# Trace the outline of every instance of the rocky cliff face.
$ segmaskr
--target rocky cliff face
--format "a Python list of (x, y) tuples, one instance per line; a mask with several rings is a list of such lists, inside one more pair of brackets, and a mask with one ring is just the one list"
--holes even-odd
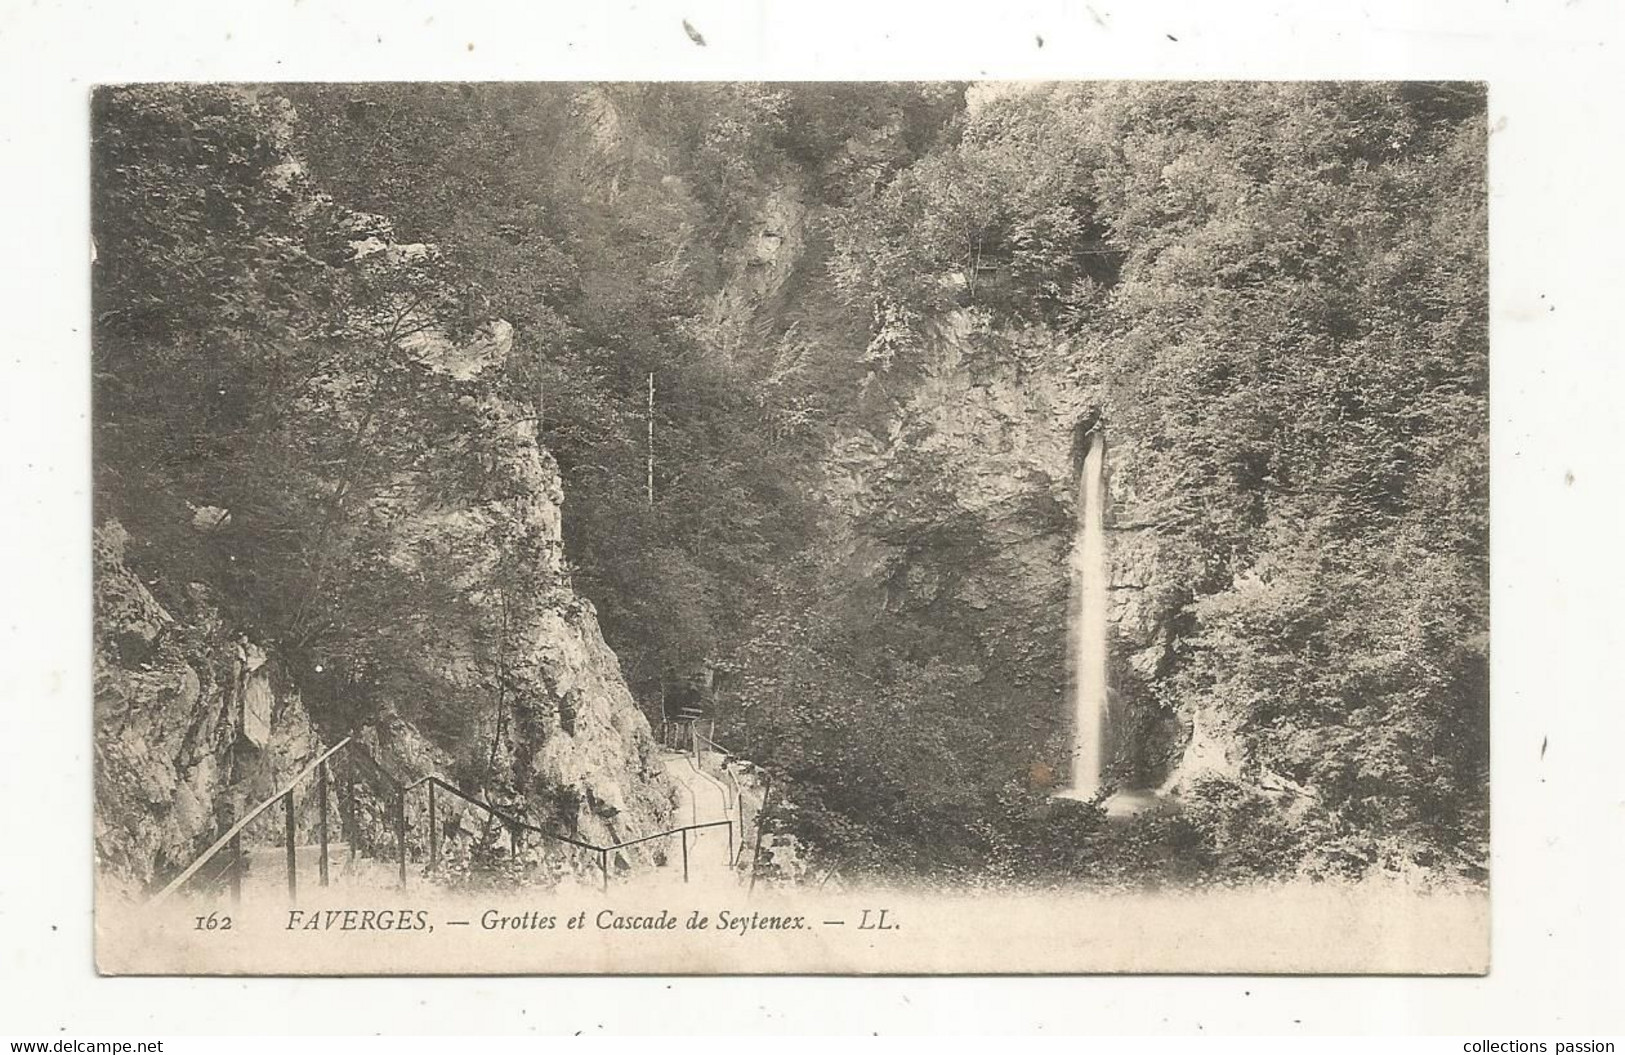
[[(130, 534), (115, 520), (99, 525), (94, 538), (96, 648), (95, 652), (96, 850), (103, 876), (139, 887), (186, 864), (219, 831), (321, 753), (323, 740), (274, 658), (225, 623), (206, 584), (144, 582), (127, 563)], [(159, 601), (149, 586), (165, 591), (168, 604)]]
[[(882, 525), (879, 537), (850, 536), (846, 542), (874, 576), (891, 584), (890, 605), (960, 629), (965, 640), (979, 643), (984, 690), (1008, 713), (1011, 729), (1002, 748), (1014, 768), (1027, 752), (1032, 784), (1065, 783), (1071, 739), (1066, 630), (1071, 588), (1068, 557), (1074, 542), (1082, 431), (1104, 417), (1105, 396), (1089, 352), (1046, 330), (999, 330), (968, 310), (941, 327), (921, 376), (895, 405), (885, 439), (857, 434), (836, 444), (830, 463), (829, 488), (852, 518)], [(1114, 433), (1105, 419), (1108, 465), (1107, 553), (1110, 570), (1111, 777), (1126, 788), (1178, 787), (1191, 766), (1224, 767), (1232, 750), (1201, 716), (1178, 713), (1165, 703), (1158, 684), (1168, 673), (1182, 597), (1161, 568), (1154, 514), (1135, 486), (1135, 438)], [(937, 477), (934, 492), (942, 502), (928, 513), (935, 545), (921, 533), (922, 517), (897, 511), (925, 474)]]
[[(113, 519), (100, 524), (95, 535), (97, 850), (103, 873), (115, 882), (140, 888), (181, 868), (236, 818), (279, 788), (337, 738), (352, 734), (397, 782), (436, 771), (537, 824), (603, 845), (667, 827), (674, 793), (654, 756), (654, 741), (601, 634), (592, 604), (574, 593), (563, 558), (560, 528), (562, 496), (556, 467), (516, 408), (493, 399), (481, 408), (487, 427), (509, 438), (492, 470), (506, 484), (485, 504), (456, 506), (393, 499), (394, 546), (386, 558), (398, 568), (440, 574), (453, 561), (452, 594), (477, 617), (446, 620), (443, 630), (398, 680), (432, 682), (446, 691), (446, 712), (480, 715), (472, 726), (434, 732), (434, 710), (408, 714), (390, 706), (354, 725), (341, 712), (342, 695), (320, 681), (322, 668), (292, 669), (271, 642), (257, 642), (230, 624), (207, 583), (138, 575), (128, 531)], [(512, 331), (497, 323), (481, 339), (462, 346), (431, 336), (408, 350), (431, 368), (465, 380), (502, 362)], [(356, 807), (357, 839), (385, 842), (390, 828), (382, 801), (364, 796)], [(231, 531), (229, 517), (206, 509), (193, 519), (192, 530)], [(421, 801), (407, 801), (414, 848), (425, 838)], [(301, 834), (312, 825), (311, 807), (300, 805)], [(457, 818), (471, 835), (484, 818)], [(280, 837), (269, 825), (249, 840)]]
[[(937, 321), (919, 369), (876, 378), (873, 401), (884, 408), (835, 438), (823, 469), (821, 489), (831, 506), (829, 549), (837, 575), (858, 589), (873, 589), (876, 604), (929, 626), (952, 661), (967, 666), (996, 713), (996, 764), (1021, 773), (1036, 789), (1066, 783), (1072, 740), (1067, 622), (1070, 606), (1069, 554), (1075, 541), (1082, 431), (1100, 421), (1107, 435), (1111, 777), (1123, 787), (1180, 790), (1197, 774), (1239, 775), (1239, 738), (1221, 717), (1177, 710), (1165, 690), (1187, 594), (1165, 566), (1155, 503), (1137, 476), (1141, 453), (1136, 436), (1113, 429), (1102, 365), (1089, 348), (1042, 327), (1016, 328), (995, 324), (973, 307)], [(730, 256), (716, 306), (717, 341), (767, 340), (791, 318), (805, 321), (807, 306), (795, 300), (823, 283), (809, 233), (819, 222), (791, 177), (764, 190), (742, 240)], [(840, 331), (829, 318), (818, 326)]]
[[(469, 770), (485, 770), (484, 790), (492, 801), (600, 846), (666, 827), (674, 794), (657, 761), (649, 726), (623, 681), (618, 660), (603, 639), (592, 604), (574, 592), (565, 562), (562, 533), (563, 497), (556, 463), (536, 442), (534, 422), (508, 401), (492, 398), (484, 408), (487, 428), (504, 438), (492, 470), (505, 481), (501, 497), (475, 508), (429, 506), (403, 510), (391, 562), (409, 571), (444, 565), (431, 558), (462, 554), (453, 586), (477, 616), (470, 625), (494, 627), (491, 637), (449, 631), (418, 662), (424, 677), (438, 677), (456, 695), (493, 701), (472, 711), (492, 717), (479, 723), (471, 738), (487, 756), (464, 759)], [(512, 329), (499, 322), (481, 340), (459, 347), (439, 336), (427, 336), (419, 351), (435, 368), (465, 379), (498, 367), (511, 351)]]
[[(1104, 429), (1107, 448), (1109, 598), (1110, 778), (1122, 787), (1179, 792), (1204, 775), (1242, 779), (1245, 739), (1224, 713), (1195, 713), (1170, 687), (1190, 584), (1178, 580), (1153, 481), (1145, 479), (1146, 453), (1130, 428), (1114, 426), (1106, 367), (1086, 342), (1045, 329), (992, 322), (988, 313), (972, 307), (927, 323), (934, 335), (916, 365), (871, 377), (868, 406), (834, 436), (819, 487), (834, 514), (827, 519), (831, 573), (897, 615), (916, 620), (939, 644), (944, 658), (968, 670), (995, 714), (997, 763), (1036, 787), (1067, 782), (1072, 741), (1067, 622), (1071, 605), (1069, 554), (1075, 542), (1082, 431), (1098, 422)], [(712, 320), (715, 343), (724, 349), (746, 341), (768, 348), (785, 330), (815, 333), (834, 358), (858, 359), (843, 308), (831, 295), (819, 246), (820, 210), (791, 171), (762, 189), (739, 240), (727, 257)]]

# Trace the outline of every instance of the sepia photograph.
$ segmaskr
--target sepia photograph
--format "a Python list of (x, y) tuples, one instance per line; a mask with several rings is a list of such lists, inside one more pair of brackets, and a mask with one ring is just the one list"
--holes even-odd
[(99, 966), (108, 973), (1039, 973), (1092, 972), (1481, 973), (1489, 967), (1489, 383), (1486, 87), (1474, 82), (718, 82), (103, 84), (91, 96), (95, 846)]

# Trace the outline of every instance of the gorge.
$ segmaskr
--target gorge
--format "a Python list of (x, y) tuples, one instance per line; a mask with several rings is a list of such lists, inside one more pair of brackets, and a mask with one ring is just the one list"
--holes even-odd
[[(98, 92), (95, 113), (98, 852), (106, 869), (140, 886), (174, 871), (262, 781), (353, 734), (395, 772), (436, 772), (524, 818), (604, 844), (667, 826), (681, 796), (651, 734), (668, 683), (707, 670), (712, 736), (760, 768), (770, 837), (828, 874), (962, 885), (1133, 885), (1424, 874), (1443, 882), (1482, 882), (1487, 854), (1487, 355), (1482, 93), (1429, 85), (1015, 85), (887, 84), (129, 86)], [(252, 736), (253, 769), (237, 716), (250, 696), (274, 721)]]

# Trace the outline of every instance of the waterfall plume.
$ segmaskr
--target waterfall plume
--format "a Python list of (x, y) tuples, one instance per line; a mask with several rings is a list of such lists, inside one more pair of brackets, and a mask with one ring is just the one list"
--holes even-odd
[(1059, 795), (1086, 800), (1094, 798), (1102, 787), (1107, 756), (1107, 571), (1104, 534), (1105, 472), (1105, 439), (1098, 426), (1085, 435), (1086, 447), (1077, 485), (1077, 529), (1071, 556), (1072, 597), (1069, 651), (1073, 668), (1071, 681), (1074, 722), (1071, 784)]

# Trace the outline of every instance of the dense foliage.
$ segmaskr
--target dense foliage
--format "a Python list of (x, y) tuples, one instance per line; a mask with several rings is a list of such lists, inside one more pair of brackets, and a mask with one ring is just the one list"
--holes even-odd
[(283, 101), (226, 89), (129, 88), (100, 92), (96, 101), (94, 234), (97, 246), (94, 349), (98, 515), (121, 517), (141, 543), (132, 556), (171, 603), (185, 606), (182, 583), (207, 583), (243, 631), (274, 644), (315, 695), (336, 676), (351, 682), (356, 706), (387, 695), (406, 712), (454, 725), (454, 717), (423, 712), (435, 689), (391, 678), (451, 621), (477, 619), (450, 587), (468, 554), (426, 553), (432, 574), (409, 573), (386, 559), (392, 512), (404, 498), (454, 492), (467, 501), (484, 500), (502, 483), (483, 470), (507, 437), (486, 427), (474, 405), (486, 382), (460, 383), (401, 349), (429, 332), (475, 340), (474, 303), (432, 247), (366, 252), (355, 247), (392, 237), (389, 220), (348, 210), (314, 188), (289, 153), (292, 114)]
[[(996, 329), (1043, 327), (1078, 350), (1080, 375), (1097, 379), (1099, 412), (1133, 457), (1117, 468), (1156, 528), (1161, 570), (1149, 585), (1177, 634), (1173, 659), (1156, 690), (1167, 711), (1220, 715), (1250, 770), (1300, 791), (1291, 817), (1244, 785), (1204, 782), (1174, 826), (1153, 820), (1110, 839), (1195, 840), (1172, 856), (1198, 871), (1354, 873), (1421, 866), (1451, 875), (1480, 875), (1487, 829), (1488, 421), (1483, 97), (1460, 85), (1144, 85), (974, 90), (956, 137), (835, 213), (832, 274), (854, 303), (874, 310), (868, 357), (882, 376), (930, 371), (943, 319), (968, 304)], [(812, 804), (817, 824), (833, 828), (861, 817), (866, 835), (970, 852), (935, 855), (935, 868), (1004, 857), (1025, 870), (1114, 870), (1118, 850), (1067, 862), (1044, 829), (1065, 812), (1006, 776), (980, 667), (1019, 680), (1032, 663), (998, 655), (999, 636), (1024, 632), (985, 616), (969, 636), (941, 609), (866, 619), (855, 649), (851, 630), (813, 648), (879, 679), (879, 688), (833, 691), (898, 701), (875, 732), (871, 710), (835, 721), (860, 730), (841, 765), (802, 764), (805, 780), (842, 773)], [(923, 541), (951, 528), (951, 495), (910, 508), (908, 491), (887, 495), (890, 522), (870, 534)], [(851, 768), (885, 782), (913, 811), (893, 824), (850, 802)], [(931, 775), (916, 782), (884, 745), (901, 743)], [(1072, 845), (1086, 843), (1099, 818), (1066, 815)], [(960, 560), (978, 560), (973, 525), (960, 524)], [(979, 668), (972, 678), (942, 676), (946, 661)], [(789, 724), (824, 729), (829, 719), (814, 712)], [(773, 690), (818, 696), (821, 682)]]
[[(484, 620), (447, 587), (468, 554), (436, 553), (444, 574), (404, 574), (382, 557), (392, 493), (491, 500), (505, 433), (476, 410), (492, 395), (527, 408), (564, 474), (566, 553), (634, 687), (653, 712), (663, 675), (719, 660), (729, 675), (722, 729), (790, 788), (781, 822), (846, 869), (1003, 876), (1201, 876), (1414, 867), (1474, 876), (1484, 861), (1487, 774), (1487, 370), (1483, 97), (1461, 85), (1132, 85), (1128, 86), (784, 85), (400, 85), (110, 89), (97, 94), (95, 151), (97, 498), (148, 542), (142, 561), (214, 584), (237, 619), (313, 670), (372, 674), (361, 708), (389, 698), (452, 741), (475, 720), (434, 702), (434, 686), (389, 683), (392, 656), (417, 652), (446, 620)], [(1089, 806), (1047, 799), (1048, 777), (1025, 764), (1054, 729), (1011, 701), (1036, 699), (1057, 712), (1064, 679), (1064, 597), (952, 604), (953, 575), (996, 558), (994, 535), (945, 488), (942, 467), (905, 443), (856, 507), (830, 488), (829, 452), (854, 436), (896, 442), (896, 409), (932, 369), (943, 328), (970, 313), (990, 333), (1047, 335), (1070, 350), (1111, 433), (1133, 446), (1132, 489), (1155, 514), (1161, 578), (1151, 585), (1176, 644), (1155, 692), (1168, 713), (1220, 713), (1253, 769), (1310, 792), (1290, 817), (1244, 784), (1204, 784), (1180, 814), (1112, 828)], [(800, 256), (772, 295), (741, 295), (742, 245), (775, 194), (805, 213)], [(461, 382), (396, 353), (424, 331), (477, 343), (497, 318), (512, 324), (514, 349), (500, 374)], [(1039, 532), (1069, 533), (1067, 510), (1039, 503), (1023, 513)], [(231, 531), (194, 531), (189, 503), (231, 510)], [(540, 590), (517, 558), (492, 588)], [(490, 538), (494, 551), (522, 555), (530, 539)]]

